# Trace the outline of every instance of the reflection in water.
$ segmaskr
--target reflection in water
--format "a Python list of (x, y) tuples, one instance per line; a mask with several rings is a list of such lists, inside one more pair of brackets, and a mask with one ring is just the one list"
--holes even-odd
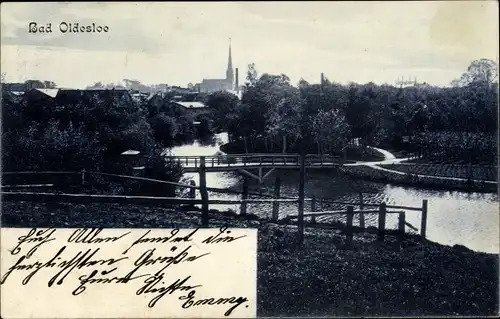
[[(365, 203), (378, 203), (385, 201), (388, 205), (421, 206), (423, 199), (428, 199), (428, 208), (427, 235), (430, 240), (447, 245), (461, 244), (474, 250), (499, 253), (499, 210), (497, 194), (472, 193), (423, 189), (388, 185), (363, 181), (352, 180), (341, 175), (331, 170), (307, 170), (305, 190), (307, 199), (313, 196), (327, 198), (332, 198), (338, 201), (358, 201), (358, 192), (362, 192)], [(280, 170), (272, 173), (260, 186), (256, 180), (250, 180), (249, 192), (272, 195), (275, 176), (280, 176), (282, 181), (281, 192), (282, 197), (298, 197), (298, 171), (292, 170)], [(228, 142), (227, 133), (216, 134), (212, 140), (199, 141), (171, 149), (174, 155), (192, 155), (211, 156), (219, 151), (219, 146)], [(218, 173), (207, 173), (207, 187), (226, 188), (239, 191), (242, 185), (242, 177), (235, 172), (222, 172)], [(270, 217), (272, 209), (272, 204), (248, 205), (248, 212), (265, 217)], [(420, 230), (420, 212), (406, 211), (406, 220)], [(297, 214), (297, 204), (280, 204), (280, 216)], [(323, 203), (317, 203), (317, 210), (325, 210), (342, 209), (346, 206)], [(239, 195), (216, 193), (209, 192), (210, 198), (227, 199), (238, 199)], [(397, 228), (397, 214), (388, 214), (387, 219), (387, 228)], [(377, 215), (366, 215), (366, 226), (377, 226)], [(239, 205), (214, 205), (210, 208), (221, 209), (230, 209), (239, 212)], [(193, 179), (199, 185), (198, 173), (190, 173), (184, 175)], [(310, 211), (310, 205), (307, 201), (305, 209)], [(358, 222), (355, 217), (354, 223)]]

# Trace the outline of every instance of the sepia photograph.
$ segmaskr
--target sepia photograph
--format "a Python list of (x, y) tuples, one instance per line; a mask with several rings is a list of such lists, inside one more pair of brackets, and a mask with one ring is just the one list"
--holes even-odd
[[(5, 2), (1, 4), (1, 285), (1, 318), (158, 317), (362, 317), (499, 316), (499, 273), (500, 227), (498, 175), (499, 111), (499, 20), (498, 1), (470, 1), (124, 2)], [(167, 287), (168, 274), (179, 279)], [(150, 313), (152, 293), (159, 293)], [(151, 278), (151, 266), (162, 268)]]

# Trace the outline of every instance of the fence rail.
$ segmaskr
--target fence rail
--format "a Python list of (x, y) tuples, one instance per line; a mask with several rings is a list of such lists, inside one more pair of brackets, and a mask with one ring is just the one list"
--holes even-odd
[[(302, 215), (303, 218), (309, 217), (312, 224), (316, 224), (316, 217), (336, 215), (346, 215), (347, 222), (345, 231), (346, 235), (346, 243), (349, 244), (352, 242), (353, 228), (353, 217), (356, 213), (360, 215), (360, 223), (359, 228), (365, 229), (364, 220), (364, 214), (378, 214), (378, 240), (383, 241), (384, 239), (386, 224), (386, 214), (398, 214), (398, 232), (401, 240), (406, 232), (405, 227), (407, 226), (414, 231), (418, 229), (406, 221), (406, 217), (405, 210), (421, 211), (421, 221), (420, 236), (424, 241), (426, 237), (427, 209), (428, 205), (428, 200), (423, 200), (421, 207), (398, 206), (392, 205), (387, 205), (384, 202), (377, 205), (380, 209), (376, 210), (366, 210), (362, 209), (358, 210), (354, 210), (354, 206), (351, 202), (346, 210), (324, 211), (304, 213)], [(290, 215), (285, 218), (290, 220), (294, 219), (298, 219), (302, 216), (301, 215)], [(374, 204), (366, 205), (362, 201), (357, 204), (361, 207), (366, 206), (375, 206)], [(398, 211), (388, 211), (387, 208), (396, 208), (405, 209)]]
[[(422, 200), (422, 207), (416, 207), (396, 205), (388, 205), (384, 203), (365, 203), (361, 194), (358, 202), (349, 202), (337, 201), (326, 198), (305, 198), (302, 191), (299, 197), (280, 197), (280, 183), (279, 176), (276, 180), (274, 194), (268, 199), (248, 199), (249, 195), (264, 196), (260, 194), (252, 194), (248, 192), (248, 186), (245, 179), (242, 192), (216, 188), (207, 188), (205, 177), (206, 168), (205, 163), (207, 159), (202, 157), (199, 169), (200, 175), (200, 185), (191, 185), (142, 177), (98, 172), (88, 172), (84, 170), (80, 172), (56, 171), (38, 171), (2, 172), (2, 180), (6, 177), (17, 178), (24, 176), (34, 177), (41, 176), (49, 177), (56, 176), (70, 177), (76, 181), (83, 184), (89, 182), (88, 178), (93, 175), (162, 184), (166, 184), (191, 189), (190, 198), (143, 196), (81, 194), (68, 194), (33, 192), (22, 192), (2, 191), (6, 189), (19, 188), (37, 186), (49, 187), (54, 184), (34, 184), (2, 185), (1, 195), (4, 200), (46, 202), (44, 201), (77, 202), (87, 203), (91, 202), (166, 205), (202, 205), (202, 226), (208, 226), (208, 215), (209, 205), (226, 204), (236, 204), (241, 205), (240, 214), (247, 214), (247, 204), (272, 203), (272, 221), (278, 221), (279, 203), (298, 203), (300, 212), (296, 215), (289, 215), (285, 219), (292, 220), (296, 219), (299, 227), (299, 236), (303, 241), (304, 229), (304, 218), (309, 218), (312, 225), (318, 226), (315, 219), (320, 216), (337, 215), (346, 215), (347, 219), (346, 230), (346, 242), (350, 243), (352, 239), (353, 216), (359, 213), (359, 228), (365, 228), (364, 214), (378, 214), (379, 239), (383, 241), (384, 235), (386, 214), (399, 214), (398, 228), (400, 233), (405, 233), (405, 226), (417, 231), (416, 227), (405, 221), (405, 211), (414, 211), (421, 212), (421, 220), (420, 235), (422, 239), (426, 239), (427, 205), (427, 200)], [(217, 199), (209, 199), (207, 191), (242, 194), (241, 200)], [(320, 211), (316, 209), (318, 201), (348, 206), (346, 210)], [(303, 204), (306, 200), (311, 203), (311, 212), (305, 213)], [(195, 199), (194, 190), (200, 190), (201, 199)], [(368, 207), (378, 207), (378, 210), (364, 209)], [(301, 165), (305, 167), (305, 161), (301, 160)], [(359, 210), (354, 210), (354, 206), (359, 206)], [(396, 209), (399, 211), (390, 211), (386, 209)], [(296, 155), (285, 155), (290, 158)], [(196, 159), (197, 157), (187, 156)]]

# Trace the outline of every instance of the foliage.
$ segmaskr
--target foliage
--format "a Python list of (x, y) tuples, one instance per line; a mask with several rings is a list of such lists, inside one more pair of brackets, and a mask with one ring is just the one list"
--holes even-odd
[(165, 145), (171, 146), (174, 140), (177, 135), (179, 129), (178, 125), (173, 117), (169, 116), (164, 113), (159, 113), (150, 118), (149, 122), (153, 131), (154, 137), (156, 141), (160, 142)]
[[(301, 80), (297, 87), (292, 86), (287, 75), (258, 75), (254, 64), (249, 65), (247, 80), (240, 102), (227, 98), (212, 98), (211, 105), (224, 111), (218, 114), (215, 120), (227, 123), (231, 142), (244, 144), (247, 151), (274, 151), (278, 148), (284, 151), (299, 151), (339, 153), (351, 138), (360, 138), (370, 145), (386, 147), (394, 150), (419, 151), (425, 156), (458, 157), (467, 161), (482, 161), (492, 163), (496, 155), (495, 145), (497, 128), (498, 96), (496, 81), (497, 65), (491, 61), (483, 59), (472, 62), (462, 77), (462, 84), (452, 87), (436, 87), (425, 84), (402, 88), (386, 85), (377, 85), (372, 83), (343, 85), (328, 81), (320, 85)], [(265, 149), (254, 147), (263, 144)]]
[[(18, 99), (7, 93), (2, 95), (3, 116), (2, 121), (3, 128), (2, 137), (2, 162), (4, 171), (31, 170), (35, 171), (52, 170), (78, 171), (82, 170), (129, 174), (123, 171), (124, 166), (120, 162), (120, 153), (130, 149), (137, 150), (146, 155), (146, 175), (156, 179), (178, 180), (180, 176), (180, 168), (176, 165), (166, 163), (162, 154), (164, 146), (156, 145), (154, 134), (171, 129), (177, 123), (171, 118), (164, 115), (158, 115), (158, 121), (168, 122), (172, 126), (166, 127), (163, 122), (152, 129), (143, 110), (134, 106), (129, 99), (109, 91), (97, 94), (91, 91), (73, 92), (69, 91), (68, 96), (52, 100), (35, 98), (27, 96), (23, 99)], [(164, 188), (162, 193), (169, 193), (173, 187)]]
[(206, 104), (209, 107), (214, 110), (214, 126), (223, 129), (228, 129), (229, 120), (232, 116), (232, 113), (238, 105), (239, 101), (237, 96), (231, 93), (223, 91), (219, 91), (213, 93), (208, 96)]
[(350, 137), (350, 129), (341, 110), (335, 109), (334, 110), (326, 111), (320, 110), (315, 118), (312, 126), (314, 138), (318, 146), (319, 153), (333, 153), (346, 147)]
[(488, 59), (479, 59), (471, 62), (466, 72), (464, 72), (460, 78), (452, 81), (452, 86), (484, 85), (490, 85), (494, 83), (498, 83), (498, 65), (495, 61)]

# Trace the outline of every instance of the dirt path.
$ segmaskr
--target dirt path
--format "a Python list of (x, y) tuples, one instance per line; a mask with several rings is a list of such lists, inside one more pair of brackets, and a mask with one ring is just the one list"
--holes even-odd
[[(385, 160), (372, 162), (367, 162), (359, 161), (355, 163), (343, 164), (346, 166), (367, 166), (379, 170), (397, 174), (402, 175), (412, 175), (416, 176), (420, 178), (426, 178), (439, 180), (462, 181), (468, 181), (468, 179), (464, 178), (449, 177), (441, 176), (427, 175), (415, 174), (411, 174), (403, 172), (382, 167), (379, 165), (394, 164), (398, 164), (412, 158), (396, 158), (395, 155), (388, 151), (383, 149), (370, 146), (367, 146), (383, 154)], [(470, 180), (473, 182), (483, 182), (489, 184), (495, 185), (498, 183), (495, 181), (490, 181)]]

